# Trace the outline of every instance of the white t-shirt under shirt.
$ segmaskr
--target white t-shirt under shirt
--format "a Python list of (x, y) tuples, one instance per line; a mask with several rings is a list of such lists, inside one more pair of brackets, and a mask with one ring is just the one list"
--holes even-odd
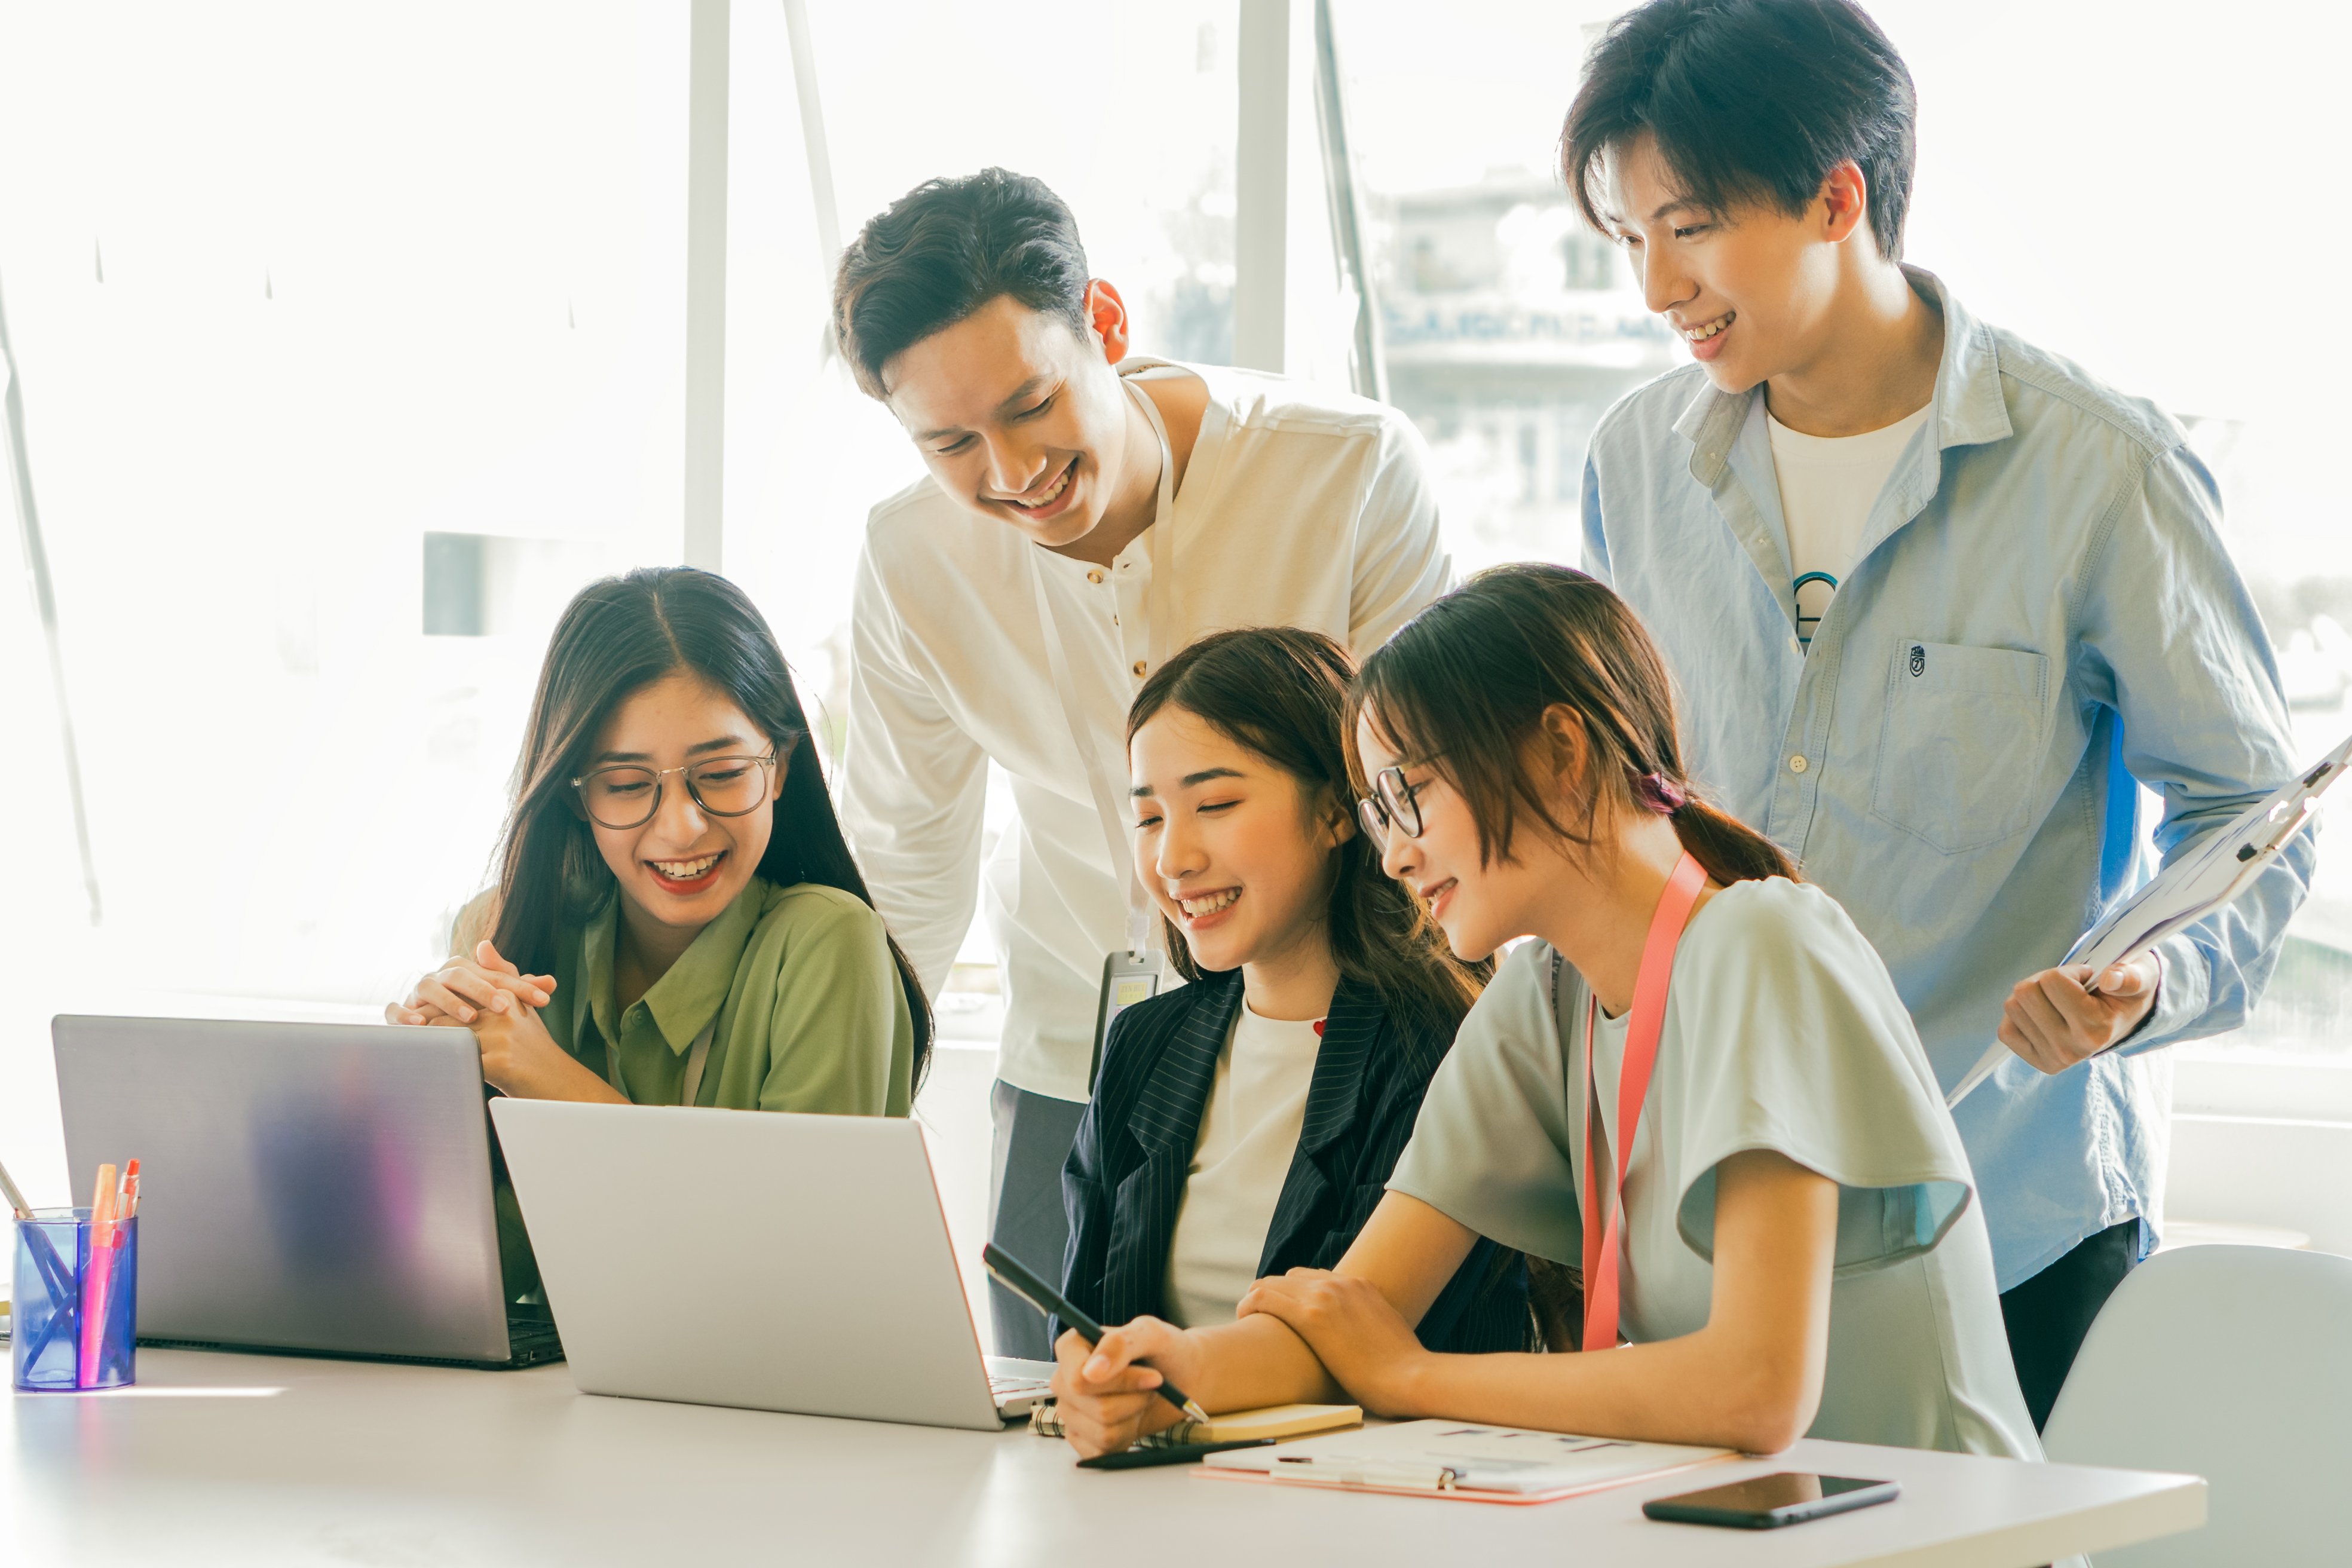
[[(1710, 1312), (1717, 1165), (1734, 1152), (1769, 1148), (1840, 1184), (1826, 1373), (1811, 1436), (2038, 1459), (2041, 1451), (2013, 1373), (1971, 1170), (1914, 1028), (1882, 963), (1840, 907), (1818, 889), (1778, 879), (1731, 884), (1694, 915), (1676, 951), (1656, 1061), (1627, 1172), (1621, 1328), (1636, 1343), (1677, 1337), (1703, 1328)], [(1582, 1231), (1575, 1188), (1584, 1164), (1586, 987), (1573, 968), (1562, 964), (1556, 1008), (1548, 945), (1531, 942), (1514, 952), (1471, 1011), (1425, 1097), (1413, 1135), (1389, 1184), (1505, 1246), (1571, 1265), (1581, 1264)], [(1597, 1073), (1605, 1134), (1616, 1148), (1616, 1089), (1626, 1021), (1603, 1024)]]
[(1166, 1316), (1184, 1328), (1232, 1321), (1239, 1300), (1255, 1279), (1272, 1219), (1296, 1152), (1321, 1039), (1315, 1022), (1279, 1021), (1258, 1016), (1244, 1000), (1219, 1062), (1206, 1104), (1172, 1239), (1166, 1277)]
[(1932, 404), (1882, 429), (1845, 437), (1818, 437), (1792, 430), (1767, 414), (1769, 434), (1789, 543), (1798, 609), (1798, 636), (1807, 646), (1837, 588), (1853, 565), (1872, 511), (1912, 437), (1927, 421)]
[[(1052, 669), (1040, 595), (1063, 642), (1083, 732), (1115, 797), (1125, 796), (1125, 716), (1150, 665), (1213, 629), (1294, 625), (1329, 634), (1360, 658), (1452, 584), (1422, 437), (1398, 409), (1310, 384), (1223, 366), (1184, 366), (1206, 384), (1208, 403), (1161, 541), (1148, 528), (1106, 568), (1038, 548), (1011, 523), (974, 514), (927, 477), (872, 510), (856, 585), (840, 816), (875, 901), (928, 988), (939, 990), (971, 926), (978, 891), (1007, 982), (998, 1077), (1024, 1090), (1084, 1102), (1104, 955), (1125, 943), (1129, 855), (1108, 843)], [(981, 864), (990, 761), (1008, 773), (1018, 816)], [(1136, 358), (1122, 374), (1180, 374), (1161, 361)], [(1153, 584), (1154, 561), (1165, 562), (1171, 582)]]

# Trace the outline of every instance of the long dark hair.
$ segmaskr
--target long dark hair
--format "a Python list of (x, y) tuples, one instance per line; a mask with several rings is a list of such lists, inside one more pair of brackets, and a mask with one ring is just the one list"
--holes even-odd
[[(1631, 812), (1654, 810), (1639, 781), (1660, 776), (1686, 798), (1670, 816), (1683, 845), (1717, 882), (1797, 875), (1788, 857), (1771, 841), (1701, 799), (1684, 768), (1671, 679), (1656, 647), (1630, 606), (1595, 578), (1569, 567), (1530, 563), (1490, 568), (1432, 604), (1367, 659), (1355, 685), (1349, 721), (1364, 713), (1396, 753), (1424, 761), (1461, 795), (1476, 823), (1483, 863), (1509, 856), (1515, 826), (1523, 815), (1561, 838), (1590, 850), (1603, 805)], [(1528, 772), (1523, 752), (1555, 704), (1577, 715), (1585, 738), (1585, 795), (1573, 824), (1560, 819)]]
[[(562, 931), (596, 914), (617, 889), (587, 823), (574, 808), (571, 781), (583, 773), (593, 744), (613, 713), (633, 694), (675, 672), (690, 672), (723, 692), (769, 737), (785, 763), (769, 844), (756, 871), (773, 887), (812, 882), (847, 892), (871, 907), (873, 900), (842, 834), (794, 682), (769, 625), (741, 590), (722, 577), (691, 567), (642, 568), (589, 584), (567, 606), (551, 638), (541, 669), (513, 784), (513, 804), (502, 838), (494, 941), (502, 954), (526, 973), (551, 973)], [(887, 939), (915, 1027), (913, 1085), (922, 1083), (932, 1035), (931, 1013), (911, 966), (894, 939)]]
[[(1345, 650), (1323, 634), (1299, 628), (1270, 627), (1213, 633), (1189, 645), (1148, 679), (1129, 710), (1128, 739), (1165, 708), (1189, 712), (1297, 780), (1310, 800), (1352, 817), (1346, 717), (1352, 666)], [(1492, 972), (1490, 964), (1465, 964), (1454, 956), (1424, 908), (1409, 889), (1382, 873), (1377, 846), (1357, 830), (1332, 853), (1327, 910), (1327, 936), (1342, 977), (1370, 988), (1390, 1015), (1452, 1034)], [(1180, 931), (1163, 919), (1165, 943), (1175, 967), (1190, 981), (1203, 977)]]

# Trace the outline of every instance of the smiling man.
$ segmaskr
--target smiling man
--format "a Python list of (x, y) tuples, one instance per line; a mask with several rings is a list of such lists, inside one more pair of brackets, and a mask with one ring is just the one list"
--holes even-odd
[(1722, 804), (1772, 837), (1846, 908), (1886, 963), (1948, 1089), (1997, 1037), (2018, 1055), (1955, 1113), (1981, 1185), (2019, 1378), (2040, 1426), (2100, 1304), (2154, 1242), (2161, 1210), (2170, 1075), (2155, 1047), (2236, 1027), (2256, 1002), (2313, 864), (2305, 836), (2230, 910), (2099, 976), (2057, 964), (2104, 904), (2136, 881), (2142, 784), (2163, 799), (2153, 842), (2170, 859), (2289, 776), (2295, 763), (2269, 641), (2220, 537), (2216, 484), (2171, 416), (1968, 314), (1939, 279), (1899, 262), (1915, 149), (1914, 85), (1893, 45), (1846, 0), (1654, 0), (1618, 19), (1596, 45), (1563, 132), (1564, 172), (1590, 222), (1622, 243), (1651, 306), (1687, 342), (1696, 362), (1625, 398), (1594, 433), (1585, 480), (1586, 563), (1639, 608), (1675, 668), (1695, 765)]
[[(919, 186), (869, 223), (844, 257), (834, 292), (836, 342), (863, 389), (892, 410), (930, 473), (872, 510), (856, 595), (843, 816), (877, 901), (933, 991), (947, 978), (983, 881), (1007, 998), (994, 1113), (990, 1234), (1009, 1253), (1057, 1272), (1066, 1235), (1059, 1175), (1087, 1100), (1103, 962), (1147, 923), (1129, 865), (1124, 714), (1150, 670), (1204, 631), (1255, 625), (1302, 625), (1366, 653), (1450, 583), (1421, 443), (1409, 420), (1385, 405), (1264, 374), (1129, 356), (1129, 319), (1116, 287), (1090, 277), (1072, 214), (1041, 182), (995, 169)], [(1003, 1354), (1049, 1357), (1043, 1318), (992, 1285), (997, 1345)], [(1007, 772), (1019, 815), (980, 875), (986, 763)]]

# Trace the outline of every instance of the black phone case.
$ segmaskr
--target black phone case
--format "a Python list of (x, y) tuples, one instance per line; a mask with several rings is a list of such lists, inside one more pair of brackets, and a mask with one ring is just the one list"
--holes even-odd
[(1899, 1486), (1886, 1482), (1885, 1490), (1873, 1487), (1780, 1510), (1763, 1511), (1725, 1510), (1685, 1502), (1674, 1498), (1655, 1500), (1643, 1503), (1643, 1514), (1653, 1520), (1748, 1530), (1767, 1530), (1781, 1528), (1894, 1500), (1899, 1496)]

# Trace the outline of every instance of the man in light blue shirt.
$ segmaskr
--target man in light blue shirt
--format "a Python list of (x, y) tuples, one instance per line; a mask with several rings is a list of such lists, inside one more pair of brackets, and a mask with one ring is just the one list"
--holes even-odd
[(1593, 435), (1584, 485), (1585, 561), (1643, 615), (1679, 680), (1688, 755), (1720, 803), (1774, 838), (1848, 910), (1889, 967), (1948, 1091), (1996, 1037), (2017, 1054), (1955, 1112), (1987, 1207), (2013, 1357), (2038, 1426), (2101, 1303), (2152, 1244), (2160, 1217), (2169, 1105), (2169, 1067), (2154, 1048), (2236, 1027), (2256, 1002), (2314, 863), (2305, 835), (2232, 908), (2105, 974), (2054, 966), (2105, 903), (2137, 881), (2138, 784), (2163, 799), (2154, 844), (2168, 860), (2290, 776), (2296, 763), (2269, 641), (2221, 539), (2215, 483), (2169, 416), (1968, 314), (1938, 279), (1898, 263), (1914, 149), (1912, 82), (1892, 44), (1848, 0), (1654, 0), (1615, 22), (1596, 47), (1564, 134), (1567, 175), (1591, 222), (1623, 243), (1650, 302), (1690, 343), (1696, 361), (1620, 402)]

